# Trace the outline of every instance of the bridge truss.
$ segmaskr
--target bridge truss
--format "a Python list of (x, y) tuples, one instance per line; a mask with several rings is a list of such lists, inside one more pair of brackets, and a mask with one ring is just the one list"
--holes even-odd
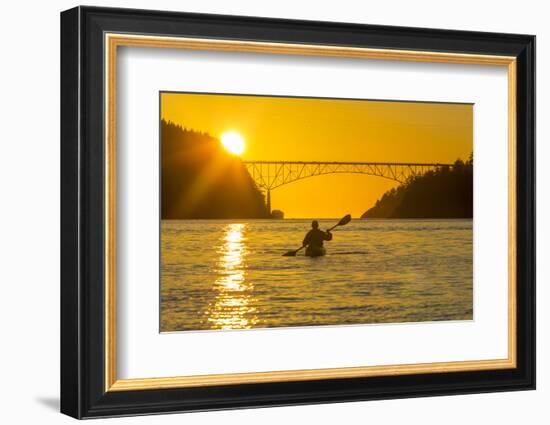
[(279, 187), (303, 179), (321, 175), (345, 173), (372, 175), (403, 183), (412, 177), (424, 174), (429, 171), (442, 167), (451, 167), (451, 164), (428, 163), (397, 163), (361, 162), (327, 162), (305, 161), (244, 161), (245, 166), (258, 187), (266, 191), (268, 211), (271, 211), (270, 192)]

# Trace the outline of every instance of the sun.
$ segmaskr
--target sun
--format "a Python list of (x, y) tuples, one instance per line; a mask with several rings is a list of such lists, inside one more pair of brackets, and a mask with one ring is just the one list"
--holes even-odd
[(221, 136), (221, 141), (224, 147), (231, 153), (235, 155), (240, 155), (244, 152), (245, 148), (245, 142), (243, 137), (238, 132), (234, 131), (226, 131)]

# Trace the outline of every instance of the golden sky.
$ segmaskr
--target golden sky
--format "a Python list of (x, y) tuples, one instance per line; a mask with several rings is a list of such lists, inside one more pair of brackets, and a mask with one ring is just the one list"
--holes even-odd
[[(225, 132), (231, 130), (239, 132), (245, 139), (246, 147), (241, 157), (246, 160), (394, 162), (452, 163), (458, 158), (467, 159), (473, 149), (473, 105), (383, 101), (275, 97), (177, 93), (161, 93), (161, 115), (163, 119), (219, 137)], [(282, 186), (272, 191), (272, 209), (283, 209), (287, 218), (332, 218), (351, 213), (353, 217), (358, 217), (375, 203), (384, 192), (399, 184), (380, 177), (352, 174), (332, 174), (305, 179)]]

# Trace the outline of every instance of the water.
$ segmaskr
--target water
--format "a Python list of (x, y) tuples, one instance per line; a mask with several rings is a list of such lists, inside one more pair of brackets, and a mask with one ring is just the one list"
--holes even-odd
[[(162, 222), (161, 263), (161, 331), (262, 328), (273, 327), (412, 322), (452, 320), (471, 320), (473, 315), (472, 242), (472, 220), (353, 220), (349, 225), (334, 230), (334, 240), (326, 243), (328, 256), (318, 258), (281, 256), (288, 250), (298, 248), (305, 233), (310, 227), (310, 220), (187, 220)], [(320, 227), (325, 230), (338, 220), (320, 220)]]

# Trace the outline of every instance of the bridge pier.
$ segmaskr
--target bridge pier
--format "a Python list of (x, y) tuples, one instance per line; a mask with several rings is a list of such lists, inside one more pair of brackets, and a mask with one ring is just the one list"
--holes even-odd
[(266, 200), (266, 207), (269, 215), (271, 215), (271, 190), (269, 189), (267, 189)]

